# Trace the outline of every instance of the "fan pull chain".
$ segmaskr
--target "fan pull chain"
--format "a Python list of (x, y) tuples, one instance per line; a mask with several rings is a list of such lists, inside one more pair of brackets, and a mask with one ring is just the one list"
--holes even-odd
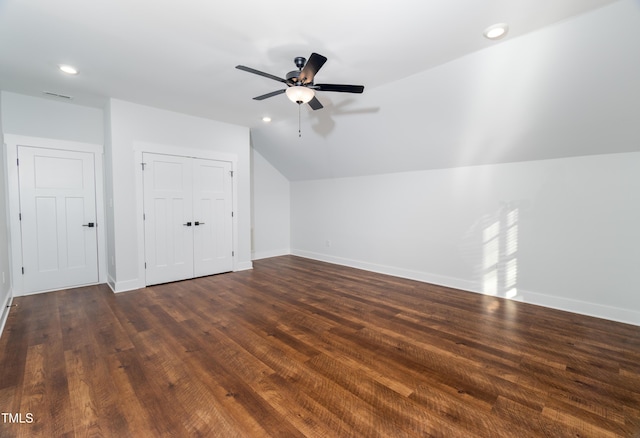
[(298, 103), (299, 113), (299, 138), (301, 138), (301, 105), (302, 104)]

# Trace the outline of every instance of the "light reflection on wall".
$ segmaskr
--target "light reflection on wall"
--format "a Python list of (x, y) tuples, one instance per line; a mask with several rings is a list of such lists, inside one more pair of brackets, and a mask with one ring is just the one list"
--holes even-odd
[(488, 295), (501, 296), (507, 298), (516, 298), (518, 294), (517, 284), (518, 268), (518, 229), (519, 211), (518, 207), (510, 203), (505, 203), (498, 214), (483, 227), (482, 234), (483, 245), (482, 262), (483, 276), (482, 274), (483, 292)]

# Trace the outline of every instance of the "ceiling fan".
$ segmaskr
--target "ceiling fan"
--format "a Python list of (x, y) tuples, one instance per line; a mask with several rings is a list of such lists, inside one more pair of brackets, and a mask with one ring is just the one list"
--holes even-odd
[(285, 93), (290, 100), (298, 104), (307, 103), (314, 111), (324, 107), (315, 96), (315, 91), (325, 91), (349, 93), (362, 93), (365, 87), (360, 85), (320, 84), (314, 84), (314, 77), (327, 60), (327, 58), (316, 53), (312, 53), (308, 61), (303, 57), (295, 57), (294, 62), (298, 69), (287, 73), (286, 78), (282, 78), (248, 67), (239, 65), (235, 68), (251, 73), (272, 79), (286, 84), (288, 88), (272, 92), (252, 98), (255, 100), (261, 100)]

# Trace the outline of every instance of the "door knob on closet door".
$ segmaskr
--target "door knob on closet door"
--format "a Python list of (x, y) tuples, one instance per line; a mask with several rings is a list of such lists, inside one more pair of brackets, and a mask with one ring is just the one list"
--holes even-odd
[(192, 224), (192, 222), (188, 222), (183, 224), (185, 226), (189, 226), (189, 228)]
[(85, 224), (81, 225), (84, 227), (88, 227), (90, 228), (95, 227), (95, 223), (91, 222), (87, 223), (89, 224)]
[(194, 224), (196, 225), (194, 226), (203, 225), (206, 223), (202, 222), (196, 221)]

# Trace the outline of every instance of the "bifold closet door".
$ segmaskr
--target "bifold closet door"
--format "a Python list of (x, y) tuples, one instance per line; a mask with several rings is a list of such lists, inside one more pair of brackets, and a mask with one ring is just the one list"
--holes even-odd
[(146, 284), (150, 285), (231, 271), (233, 267), (232, 238), (232, 188), (231, 163), (220, 161), (148, 153), (144, 153), (144, 191)]
[(171, 282), (193, 277), (193, 251), (194, 239), (192, 223), (193, 195), (192, 158), (143, 153), (144, 169), (144, 209), (146, 280), (147, 285)]
[(231, 271), (233, 266), (232, 249), (232, 188), (231, 163), (219, 161), (199, 159), (193, 159), (194, 192), (194, 207), (193, 211), (194, 227), (194, 277), (202, 276)]

